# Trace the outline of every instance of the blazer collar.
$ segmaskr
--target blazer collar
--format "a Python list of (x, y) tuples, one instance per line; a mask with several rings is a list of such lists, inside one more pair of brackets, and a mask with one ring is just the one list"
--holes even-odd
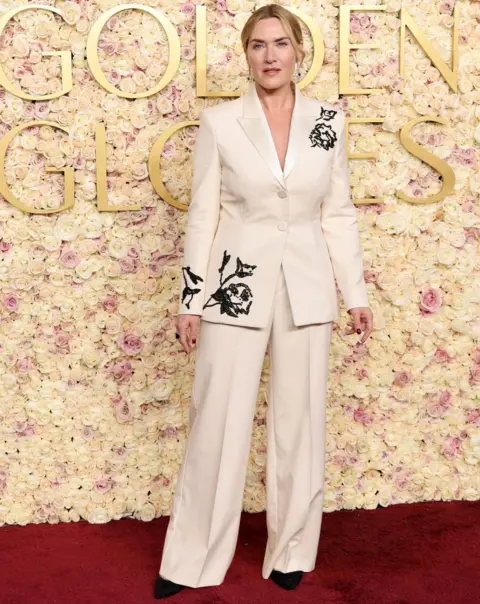
[(282, 187), (286, 188), (286, 179), (299, 158), (302, 147), (308, 144), (308, 138), (316, 117), (311, 108), (312, 104), (301, 93), (298, 87), (293, 84), (295, 95), (295, 102), (291, 122), (289, 138), (284, 169), (282, 170), (268, 122), (256, 90), (256, 86), (253, 81), (249, 86), (248, 92), (243, 97), (243, 117), (237, 118), (246, 135), (271, 170), (273, 174)]

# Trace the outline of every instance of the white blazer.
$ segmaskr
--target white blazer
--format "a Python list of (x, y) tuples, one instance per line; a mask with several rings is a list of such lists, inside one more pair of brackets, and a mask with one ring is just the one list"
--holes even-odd
[(325, 102), (309, 99), (295, 87), (295, 100), (284, 172), (280, 165), (269, 126), (253, 82), (246, 95), (203, 110), (200, 115), (200, 125), (194, 153), (192, 189), (184, 247), (184, 262), (182, 270), (180, 313), (200, 315), (206, 321), (253, 327), (267, 327), (279, 272), (283, 266), (295, 326), (335, 321), (339, 316), (336, 281), (347, 308), (369, 306), (368, 302), (355, 207), (351, 201), (347, 165), (344, 113)]

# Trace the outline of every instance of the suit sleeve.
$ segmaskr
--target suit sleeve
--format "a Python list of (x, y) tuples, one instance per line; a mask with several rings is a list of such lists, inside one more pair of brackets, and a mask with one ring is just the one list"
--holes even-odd
[(200, 123), (193, 156), (193, 172), (190, 203), (188, 211), (188, 219), (184, 243), (184, 257), (182, 270), (179, 314), (202, 315), (205, 296), (205, 287), (207, 271), (211, 248), (218, 224), (220, 208), (221, 168), (214, 127), (209, 116), (203, 110), (199, 117)]
[(362, 251), (359, 234), (356, 209), (350, 197), (350, 191), (345, 134), (346, 122), (344, 113), (339, 110), (339, 117), (340, 125), (338, 129), (331, 172), (331, 179), (329, 191), (323, 201), (321, 209), (321, 224), (331, 260), (336, 281), (343, 297), (347, 310), (356, 307), (369, 307), (366, 285), (364, 280)]

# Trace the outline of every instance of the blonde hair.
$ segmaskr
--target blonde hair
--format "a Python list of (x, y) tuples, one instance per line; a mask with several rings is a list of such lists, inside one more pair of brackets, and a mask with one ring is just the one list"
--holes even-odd
[(301, 56), (300, 63), (305, 55), (303, 48), (303, 36), (300, 21), (296, 16), (287, 9), (282, 6), (275, 4), (268, 4), (254, 11), (245, 24), (241, 33), (241, 42), (246, 55), (249, 42), (253, 31), (257, 23), (262, 20), (272, 18), (277, 18), (281, 23), (286, 33), (289, 37), (296, 53)]

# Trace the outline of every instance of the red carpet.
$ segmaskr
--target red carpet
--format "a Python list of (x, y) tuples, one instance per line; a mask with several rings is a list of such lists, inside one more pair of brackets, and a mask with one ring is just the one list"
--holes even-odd
[[(184, 591), (167, 602), (192, 604), (480, 604), (480, 502), (433, 502), (408, 505), (398, 505), (375, 510), (345, 511), (325, 514), (316, 571), (307, 575), (295, 592), (285, 592), (272, 583), (261, 578), (260, 571), (266, 539), (264, 514), (244, 515), (236, 556), (223, 586)], [(91, 525), (84, 523), (51, 525), (5, 526), (0, 529), (0, 604), (141, 604), (153, 602), (153, 583), (158, 569), (168, 518), (162, 518), (149, 523), (126, 519), (103, 525)]]

